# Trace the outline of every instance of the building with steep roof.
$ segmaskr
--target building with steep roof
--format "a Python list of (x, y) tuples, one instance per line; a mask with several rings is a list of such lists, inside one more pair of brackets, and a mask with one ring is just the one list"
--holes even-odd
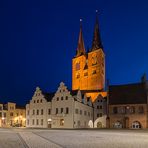
[(148, 111), (147, 113), (148, 107), (148, 81), (144, 80), (146, 81), (142, 81), (139, 83), (130, 84), (120, 85), (113, 85), (109, 86), (109, 118), (108, 122), (109, 122), (108, 126), (111, 128), (148, 128)]

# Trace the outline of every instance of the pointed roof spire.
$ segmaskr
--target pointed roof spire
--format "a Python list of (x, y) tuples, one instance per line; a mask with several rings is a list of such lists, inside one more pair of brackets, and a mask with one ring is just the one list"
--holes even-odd
[(80, 19), (80, 28), (79, 37), (78, 41), (77, 52), (76, 56), (81, 56), (79, 55), (85, 54), (85, 49), (83, 37), (82, 28), (82, 19)]
[(95, 25), (93, 38), (92, 45), (92, 51), (100, 48), (103, 48), (101, 40), (99, 27), (98, 14), (98, 10), (96, 10), (96, 20)]

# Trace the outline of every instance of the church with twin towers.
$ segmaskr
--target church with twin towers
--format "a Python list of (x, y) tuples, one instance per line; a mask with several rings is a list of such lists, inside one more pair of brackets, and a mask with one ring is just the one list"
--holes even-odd
[(82, 21), (80, 21), (80, 30), (78, 38), (78, 43), (76, 53), (72, 59), (72, 89), (68, 90), (67, 86), (62, 82), (60, 84), (55, 93), (49, 93), (45, 92), (38, 87), (37, 86), (32, 98), (26, 106), (26, 127), (47, 128), (91, 128), (95, 127), (102, 128), (106, 127), (107, 101), (107, 92), (103, 89), (105, 89), (105, 56), (101, 40), (100, 33), (98, 16), (96, 12), (96, 18), (93, 35), (92, 44), (91, 48), (86, 52), (84, 41), (82, 27)]

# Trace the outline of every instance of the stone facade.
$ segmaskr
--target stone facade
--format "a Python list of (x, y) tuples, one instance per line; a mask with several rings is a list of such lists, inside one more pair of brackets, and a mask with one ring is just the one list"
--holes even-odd
[[(61, 82), (59, 87), (55, 93), (56, 94), (51, 94), (43, 93), (41, 89), (38, 86), (29, 104), (26, 105), (26, 127), (47, 128), (90, 128), (94, 127), (94, 122), (101, 122), (102, 126), (98, 127), (96, 123), (96, 127), (101, 128), (101, 127), (105, 127), (105, 121), (103, 120), (102, 119), (106, 113), (104, 107), (106, 103), (106, 99), (105, 99), (100, 95), (96, 98), (96, 102), (92, 102), (90, 97), (88, 97), (82, 92), (80, 90), (76, 91), (69, 91), (63, 82)], [(99, 121), (98, 118), (102, 118)]]

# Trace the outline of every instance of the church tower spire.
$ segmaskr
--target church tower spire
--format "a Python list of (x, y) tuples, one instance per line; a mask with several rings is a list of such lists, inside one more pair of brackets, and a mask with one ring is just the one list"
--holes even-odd
[(94, 31), (92, 45), (92, 51), (100, 48), (103, 48), (101, 40), (99, 27), (98, 14), (98, 10), (96, 10), (96, 19)]
[(80, 19), (80, 29), (78, 43), (76, 56), (84, 55), (86, 53), (85, 50), (84, 42), (83, 38), (82, 27), (82, 19)]

